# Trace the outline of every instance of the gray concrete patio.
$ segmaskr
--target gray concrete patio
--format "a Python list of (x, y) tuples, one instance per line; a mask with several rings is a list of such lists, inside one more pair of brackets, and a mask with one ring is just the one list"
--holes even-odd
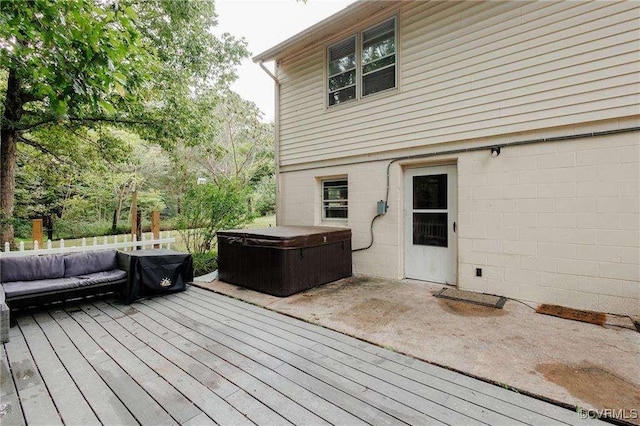
[(509, 299), (502, 310), (435, 298), (433, 294), (444, 286), (416, 281), (394, 281), (363, 277), (352, 277), (285, 298), (277, 298), (218, 281), (198, 284), (219, 292), (377, 344), (428, 362), (443, 366), (510, 388), (551, 400), (566, 406), (618, 410), (616, 417), (637, 425), (640, 405), (640, 335), (629, 318), (609, 317), (608, 325), (602, 326), (567, 320), (535, 313), (534, 308)]
[(9, 425), (94, 424), (183, 424), (187, 425), (228, 424), (315, 424), (589, 424), (597, 421), (581, 419), (578, 413), (483, 382), (314, 325), (200, 288), (190, 287), (186, 292), (140, 301), (128, 306), (112, 301), (91, 301), (16, 316), (18, 324), (10, 329), (10, 342), (4, 344), (0, 361), (1, 393), (0, 423)]

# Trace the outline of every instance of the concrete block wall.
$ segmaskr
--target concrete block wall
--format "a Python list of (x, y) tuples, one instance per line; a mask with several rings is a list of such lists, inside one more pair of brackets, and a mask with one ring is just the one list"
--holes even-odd
[[(352, 231), (352, 245), (354, 249), (368, 246), (371, 241), (370, 225), (373, 218), (377, 213), (377, 201), (384, 199), (386, 191), (386, 161), (290, 172), (280, 174), (281, 201), (278, 220), (278, 224), (307, 226), (312, 225), (349, 227)], [(369, 250), (353, 253), (354, 273), (391, 278), (400, 278), (403, 272), (400, 265), (399, 243), (401, 236), (399, 231), (401, 212), (397, 206), (397, 188), (392, 195), (393, 203), (383, 220), (377, 220), (375, 224), (375, 243)], [(349, 220), (322, 220), (321, 180), (346, 176), (349, 187)]]
[[(467, 153), (445, 159), (446, 163), (458, 163), (458, 285), (462, 289), (501, 295), (538, 303), (547, 303), (620, 314), (640, 314), (640, 136), (637, 132), (616, 135), (503, 148), (500, 156), (492, 157), (488, 150)], [(376, 212), (376, 202), (385, 198), (387, 160), (280, 173), (281, 193), (278, 224), (345, 226), (352, 228), (354, 248), (365, 247), (370, 243), (370, 223)], [(403, 167), (436, 165), (433, 159), (413, 164), (396, 163), (392, 166), (388, 213), (374, 224), (375, 243), (370, 250), (354, 253), (354, 273), (398, 279), (404, 278), (403, 251), (404, 232), (403, 197)], [(349, 220), (341, 222), (321, 221), (321, 179), (346, 175), (349, 183)], [(611, 129), (610, 121), (602, 128), (564, 130), (564, 134)], [(483, 268), (483, 277), (475, 277), (475, 268)], [(506, 140), (486, 140), (483, 144), (502, 143)]]
[[(620, 314), (640, 314), (640, 137), (637, 132), (595, 138), (503, 148), (500, 156), (494, 158), (481, 151), (461, 156), (458, 161), (459, 205), (459, 288), (502, 295), (533, 302), (546, 303)], [(476, 268), (483, 268), (483, 277), (476, 277)]]

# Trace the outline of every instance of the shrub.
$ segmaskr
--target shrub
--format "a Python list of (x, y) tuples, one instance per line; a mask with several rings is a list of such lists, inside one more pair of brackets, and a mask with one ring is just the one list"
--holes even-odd
[(202, 253), (192, 253), (194, 272), (194, 276), (199, 276), (207, 274), (212, 272), (217, 269), (217, 254), (215, 251), (213, 251)]
[(32, 235), (32, 224), (31, 220), (25, 219), (14, 219), (14, 234), (16, 238), (25, 239), (31, 239)]
[(188, 251), (193, 254), (209, 252), (214, 245), (214, 240), (218, 230), (233, 228), (248, 222), (250, 218), (248, 207), (248, 198), (246, 189), (232, 182), (217, 184), (194, 185), (184, 194), (183, 213), (177, 217), (175, 223)]

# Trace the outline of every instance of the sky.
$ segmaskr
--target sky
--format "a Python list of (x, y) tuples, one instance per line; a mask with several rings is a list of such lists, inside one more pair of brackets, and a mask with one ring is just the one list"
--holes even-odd
[[(272, 47), (353, 3), (356, 0), (307, 0), (306, 3), (294, 0), (216, 0), (216, 8), (218, 16), (218, 26), (215, 31), (216, 35), (227, 32), (237, 37), (245, 37), (252, 57)], [(274, 82), (261, 68), (250, 59), (245, 59), (238, 69), (239, 79), (230, 87), (245, 99), (256, 103), (264, 114), (263, 121), (272, 121), (274, 117)], [(272, 70), (271, 64), (265, 64)]]

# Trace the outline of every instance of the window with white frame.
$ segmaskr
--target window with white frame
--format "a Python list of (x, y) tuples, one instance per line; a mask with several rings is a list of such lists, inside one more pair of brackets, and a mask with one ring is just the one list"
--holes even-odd
[(323, 180), (322, 183), (322, 195), (323, 219), (348, 219), (348, 183), (346, 178), (339, 179)]
[(396, 47), (396, 21), (394, 17), (386, 21), (339, 42), (329, 47), (327, 52), (328, 104), (330, 106), (361, 98), (371, 94), (391, 89), (396, 87), (396, 66), (397, 62)]

